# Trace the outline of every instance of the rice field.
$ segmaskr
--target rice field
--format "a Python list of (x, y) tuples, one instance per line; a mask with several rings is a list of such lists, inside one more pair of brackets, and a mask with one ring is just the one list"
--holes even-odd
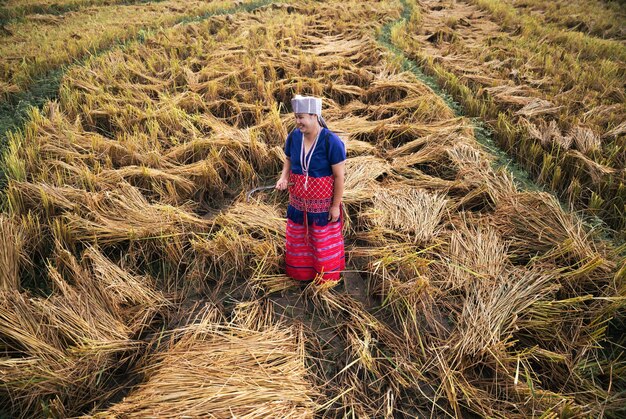
[(509, 2), (518, 10), (531, 15), (542, 22), (559, 26), (602, 38), (624, 40), (626, 36), (626, 29), (624, 22), (626, 15), (622, 4), (618, 1), (590, 1), (584, 0), (567, 1), (559, 0), (551, 2), (546, 2), (535, 0), (513, 0)]
[[(153, 2), (113, 2), (75, 1), (67, 3), (50, 3), (48, 13), (29, 13), (19, 18), (8, 19), (2, 26), (0, 41), (0, 100), (9, 100), (11, 94), (22, 92), (34, 84), (39, 77), (60, 66), (97, 54), (104, 49), (144, 35), (148, 31), (173, 25), (186, 18), (194, 18), (253, 1), (237, 2), (230, 0), (195, 0), (191, 1), (169, 0)], [(64, 13), (56, 13), (54, 7), (72, 6), (84, 6)], [(12, 3), (6, 5), (10, 17), (11, 6), (18, 7)], [(47, 2), (32, 2), (33, 7), (42, 3), (42, 8)], [(31, 4), (20, 3), (20, 8)], [(20, 16), (16, 11), (13, 15)]]
[[(7, 184), (2, 196), (0, 270), (0, 415), (11, 417), (463, 417), (621, 417), (626, 411), (624, 316), (626, 305), (626, 246), (590, 224), (584, 212), (568, 210), (563, 196), (524, 186), (479, 141), (475, 120), (461, 114), (380, 41), (387, 30), (394, 45), (438, 78), (470, 115), (484, 104), (459, 80), (490, 81), (491, 94), (509, 98), (506, 115), (494, 120), (487, 111), (479, 114), (501, 142), (503, 126), (515, 133), (542, 131), (541, 118), (551, 114), (554, 130), (581, 117), (572, 110), (533, 113), (527, 98), (491, 73), (480, 73), (480, 48), (461, 48), (450, 58), (442, 52), (471, 37), (478, 42), (516, 42), (487, 10), (464, 2), (328, 1), (258, 3), (252, 11), (240, 9), (160, 29), (66, 69), (56, 99), (31, 110), (25, 126), (10, 132), (2, 160)], [(288, 103), (295, 94), (323, 96), (327, 125), (345, 141), (347, 152), (344, 204), (347, 269), (341, 283), (303, 286), (284, 276), (286, 193), (270, 190), (246, 197), (247, 190), (276, 182), (283, 162), (283, 142), (295, 123)], [(573, 154), (601, 166), (595, 184), (570, 165), (562, 166), (563, 180), (579, 177), (580, 190), (608, 183), (606, 170), (623, 171), (623, 132), (599, 142), (583, 127), (574, 126), (568, 149), (560, 148), (566, 137), (551, 134), (549, 146), (540, 142), (537, 156), (553, 156), (554, 167)], [(624, 102), (613, 96), (613, 111), (595, 114), (593, 130), (618, 124)], [(533, 137), (511, 135), (510, 153), (521, 159)], [(533, 90), (543, 101), (554, 100), (550, 86)], [(559, 186), (547, 170), (537, 181)], [(582, 83), (579, 88), (592, 99), (596, 91)], [(460, 76), (461, 61), (476, 72)], [(620, 84), (619, 70), (608, 86)], [(604, 106), (589, 99), (590, 110)]]
[(20, 18), (30, 15), (39, 14), (48, 15), (63, 14), (72, 11), (91, 6), (119, 4), (132, 4), (146, 2), (146, 0), (4, 0), (0, 6), (0, 21), (6, 21), (11, 19)]
[[(409, 3), (407, 20), (394, 28), (394, 40), (406, 53), (424, 66), (426, 72), (434, 76), (465, 108), (469, 115), (481, 118), (487, 122), (500, 146), (517, 159), (536, 181), (555, 193), (572, 208), (603, 220), (623, 239), (626, 226), (626, 137), (624, 84), (626, 80), (626, 48), (620, 35), (607, 39), (582, 31), (569, 30), (545, 20), (559, 3), (545, 2), (546, 12), (541, 15), (521, 12), (510, 2), (495, 0), (470, 0), (455, 2), (426, 1)], [(583, 13), (594, 7), (607, 13), (610, 7), (602, 2), (587, 2), (578, 12)], [(617, 13), (613, 18), (623, 23), (623, 14)], [(570, 9), (578, 3), (568, 3)], [(518, 8), (522, 2), (513, 2)]]

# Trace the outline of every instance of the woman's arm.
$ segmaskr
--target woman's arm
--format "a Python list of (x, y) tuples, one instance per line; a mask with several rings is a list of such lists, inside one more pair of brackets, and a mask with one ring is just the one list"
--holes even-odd
[(275, 186), (276, 189), (283, 190), (287, 189), (288, 185), (289, 175), (291, 166), (291, 162), (289, 157), (285, 157), (282, 170), (281, 175)]
[(334, 187), (333, 200), (331, 206), (329, 210), (329, 219), (331, 222), (335, 222), (339, 220), (340, 214), (340, 208), (342, 200), (344, 189), (345, 167), (345, 160), (332, 166), (331, 166), (334, 178)]

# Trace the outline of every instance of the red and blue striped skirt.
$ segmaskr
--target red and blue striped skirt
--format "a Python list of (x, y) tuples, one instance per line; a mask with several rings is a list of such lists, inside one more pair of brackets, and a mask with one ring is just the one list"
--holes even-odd
[(297, 280), (315, 280), (319, 282), (325, 282), (331, 280), (339, 280), (342, 272), (345, 268), (345, 261), (344, 242), (342, 232), (343, 216), (336, 222), (328, 222), (328, 211), (333, 197), (333, 177), (309, 178), (307, 188), (304, 187), (305, 176), (291, 173), (290, 180), (294, 185), (290, 188), (290, 204), (288, 210), (285, 259), (286, 263), (286, 274), (290, 277)]
[(315, 280), (320, 283), (330, 280), (339, 280), (341, 273), (345, 268), (344, 242), (342, 232), (342, 221), (330, 222), (323, 227), (316, 224), (309, 226), (305, 224), (298, 224), (288, 219), (286, 233), (286, 274), (290, 277), (297, 280)]

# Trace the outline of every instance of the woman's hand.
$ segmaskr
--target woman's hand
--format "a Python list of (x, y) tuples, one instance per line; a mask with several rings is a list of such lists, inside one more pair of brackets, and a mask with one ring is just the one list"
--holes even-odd
[(336, 222), (339, 220), (340, 214), (340, 207), (338, 206), (331, 206), (329, 210), (329, 221), (332, 222)]
[(281, 177), (277, 182), (275, 188), (279, 190), (283, 190), (287, 189), (288, 185), (288, 180), (287, 178)]

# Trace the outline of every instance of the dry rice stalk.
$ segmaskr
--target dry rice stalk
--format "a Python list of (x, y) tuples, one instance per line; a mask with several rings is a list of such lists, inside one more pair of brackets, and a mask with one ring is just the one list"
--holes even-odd
[(421, 136), (405, 143), (387, 152), (387, 156), (394, 158), (417, 152), (426, 146), (431, 145), (436, 145), (441, 148), (445, 148), (451, 145), (462, 141), (467, 142), (473, 141), (472, 138), (473, 133), (471, 127), (466, 121), (461, 118), (452, 118), (433, 122), (433, 126), (437, 128)]
[(489, 157), (480, 149), (464, 143), (460, 143), (447, 150), (448, 155), (450, 159), (459, 169), (459, 176), (468, 175), (472, 172), (477, 171), (484, 172), (490, 170), (490, 164)]
[(42, 183), (30, 183), (26, 182), (10, 181), (7, 189), (7, 196), (12, 213), (24, 214), (31, 210), (48, 215), (53, 215), (60, 212), (67, 211), (76, 211), (83, 205), (89, 202), (89, 193), (83, 190), (72, 187), (62, 187), (54, 186)]
[[(289, 288), (293, 282), (281, 275), (285, 222), (278, 207), (236, 202), (208, 222), (193, 215), (194, 208), (221, 207), (244, 186), (276, 175), (283, 158), (281, 147), (294, 119), (286, 108), (295, 93), (326, 96), (324, 113), (332, 129), (347, 139), (348, 153), (345, 201), (355, 226), (352, 238), (362, 247), (349, 251), (350, 263), (369, 276), (369, 301), (383, 301), (374, 315), (332, 283), (306, 289), (318, 327), (304, 343), (302, 331), (274, 324), (271, 306), (260, 302), (237, 304), (230, 324), (216, 308), (189, 315), (187, 326), (155, 336), (156, 355), (146, 356), (130, 378), (145, 380), (102, 416), (356, 416), (360, 417), (445, 416), (518, 417), (601, 414), (621, 399), (597, 384), (606, 377), (618, 376), (623, 367), (602, 362), (593, 348), (604, 337), (607, 318), (617, 311), (615, 268), (607, 252), (579, 223), (539, 194), (518, 194), (510, 174), (489, 169), (488, 158), (476, 148), (471, 127), (421, 83), (390, 60), (372, 38), (373, 31), (399, 15), (398, 2), (329, 2), (299, 6), (273, 5), (251, 14), (215, 17), (199, 24), (184, 25), (75, 69), (62, 89), (62, 103), (35, 112), (23, 135), (13, 137), (7, 161), (12, 184), (9, 197), (16, 213), (40, 217), (42, 241), (57, 237), (85, 253), (79, 265), (71, 253), (59, 250), (50, 261), (50, 277), (57, 288), (48, 300), (15, 294), (0, 298), (0, 339), (7, 355), (0, 362), (0, 398), (16, 404), (9, 414), (73, 416), (101, 406), (108, 397), (106, 384), (125, 373), (120, 364), (139, 355), (143, 346), (132, 339), (160, 319), (156, 314), (171, 307), (144, 272), (154, 263), (175, 265), (162, 275), (207, 286), (201, 290), (223, 298), (212, 279), (237, 283), (242, 277), (270, 292)], [(496, 105), (511, 104), (538, 124), (530, 132), (546, 149), (569, 148), (573, 139), (562, 135), (557, 125), (536, 121), (539, 114), (552, 111), (529, 86), (514, 87), (494, 74), (478, 75), (485, 66), (508, 70), (512, 62), (496, 59), (482, 65), (459, 52), (481, 50), (472, 34), (491, 40), (505, 33), (472, 4), (432, 2), (415, 11), (414, 18), (435, 14), (448, 20), (449, 29), (434, 33), (457, 39), (439, 42), (450, 51), (437, 51), (436, 62), (458, 68), (462, 78), (490, 84)], [(319, 365), (329, 403), (319, 410), (304, 364), (305, 344), (320, 347), (308, 360)], [(477, 111), (489, 113), (494, 104), (473, 99), (452, 77), (449, 84)], [(454, 213), (457, 208), (477, 210), (465, 219)], [(131, 247), (118, 263), (108, 258)], [(601, 112), (618, 115), (621, 108), (606, 108)], [(454, 229), (440, 238), (443, 224)], [(441, 249), (442, 258), (433, 258), (433, 247)], [(435, 244), (420, 250), (423, 241)], [(89, 246), (99, 241), (102, 251)], [(429, 20), (426, 30), (437, 29)]]
[(527, 86), (502, 84), (497, 86), (483, 89), (499, 103), (506, 104), (512, 106), (518, 106), (523, 107), (536, 102), (538, 100), (534, 97), (533, 91)]
[(9, 218), (0, 213), (0, 236), (4, 242), (0, 249), (0, 290), (8, 291), (11, 290), (16, 291), (20, 289), (20, 264), (21, 254), (23, 250), (25, 239), (23, 230), (15, 223), (14, 219)]
[(590, 128), (581, 126), (576, 126), (571, 129), (569, 134), (572, 138), (578, 150), (584, 154), (589, 154), (601, 149), (601, 141), (600, 136), (594, 133)]
[(375, 150), (376, 150), (375, 146), (367, 142), (354, 139), (346, 142), (346, 150), (347, 154), (350, 158), (358, 156), (365, 156), (374, 154)]
[(422, 357), (417, 354), (414, 344), (406, 342), (389, 328), (365, 310), (362, 305), (348, 295), (335, 292), (332, 288), (309, 286), (305, 291), (315, 307), (335, 319), (342, 321), (336, 326), (341, 336), (345, 336), (346, 354), (345, 366), (330, 381), (336, 381), (338, 394), (354, 394), (343, 399), (346, 410), (357, 400), (364, 404), (361, 409), (369, 414), (380, 414), (384, 392), (390, 388), (397, 394), (410, 388), (423, 379), (420, 366)]
[[(592, 354), (593, 350), (604, 337), (606, 330), (603, 324), (607, 319), (592, 319), (599, 313), (590, 306), (594, 298), (592, 295), (582, 295), (571, 298), (558, 299), (563, 293), (559, 293), (548, 299), (536, 301), (528, 310), (525, 316), (520, 316), (518, 337), (524, 343), (537, 346), (549, 352), (543, 352), (543, 358), (552, 363), (564, 360), (566, 366), (569, 362), (571, 368), (575, 357), (583, 360), (586, 354)], [(555, 371), (552, 378), (562, 382), (564, 378)], [(558, 279), (558, 271), (552, 267), (552, 275)], [(545, 268), (551, 269), (549, 265), (540, 267)], [(559, 285), (554, 283), (555, 288)]]
[(97, 180), (106, 184), (115, 185), (125, 181), (137, 188), (145, 190), (153, 190), (161, 192), (161, 202), (175, 203), (182, 202), (193, 193), (195, 185), (192, 181), (181, 176), (157, 169), (147, 167), (133, 166), (127, 166), (119, 169), (102, 171), (98, 176)]
[(348, 137), (346, 141), (347, 144), (354, 140), (358, 140), (367, 142), (374, 145), (381, 137), (380, 133), (384, 132), (386, 125), (396, 120), (397, 118), (393, 117), (383, 120), (372, 121), (364, 117), (350, 116), (345, 116), (345, 117), (334, 122), (333, 129), (340, 133), (347, 133)]
[(605, 179), (609, 176), (617, 174), (617, 170), (611, 167), (602, 164), (595, 161), (584, 154), (576, 150), (568, 150), (565, 156), (566, 159), (570, 159), (576, 162), (575, 167), (582, 167), (589, 175), (593, 183), (597, 185), (602, 183), (603, 179)]
[(272, 163), (272, 157), (269, 152), (269, 147), (259, 136), (260, 129), (258, 125), (253, 128), (237, 129), (211, 116), (204, 116), (198, 121), (213, 131), (210, 138), (195, 138), (178, 146), (172, 148), (165, 154), (168, 159), (181, 163), (187, 163), (198, 162), (211, 156), (220, 156), (211, 162), (220, 171), (229, 172), (228, 166), (237, 161), (237, 157), (242, 158), (248, 161), (259, 170)]
[(273, 237), (279, 239), (283, 239), (285, 235), (284, 217), (282, 217), (277, 207), (258, 203), (252, 203), (238, 202), (227, 210), (219, 214), (214, 220), (214, 224), (218, 226), (229, 226), (236, 227), (241, 233), (256, 234), (265, 233), (266, 238)]
[[(419, 83), (415, 83), (415, 77), (412, 73), (406, 72), (398, 73), (394, 73), (383, 71), (377, 75), (376, 79), (371, 84), (368, 90), (366, 99), (368, 103), (386, 104), (390, 102), (396, 102), (407, 97), (428, 95), (432, 97), (432, 91), (425, 84)], [(441, 119), (441, 115), (440, 117), (436, 119)]]
[(503, 168), (501, 168), (495, 171), (491, 170), (485, 173), (484, 178), (488, 193), (492, 201), (497, 206), (504, 201), (509, 201), (513, 197), (517, 196), (519, 192), (515, 182), (513, 174), (509, 171)]
[(553, 196), (545, 193), (518, 193), (500, 204), (492, 219), (492, 224), (497, 227), (501, 234), (509, 239), (511, 259), (530, 259), (531, 255), (537, 255), (540, 261), (554, 264), (567, 270), (568, 285), (575, 296), (580, 292), (598, 292), (611, 281), (611, 273), (615, 268), (615, 262), (611, 261), (606, 249), (593, 240), (593, 232), (587, 230), (582, 223), (572, 214), (565, 213)]
[(193, 232), (201, 232), (209, 227), (210, 223), (191, 214), (187, 208), (181, 206), (177, 207), (159, 204), (150, 204), (137, 189), (128, 185), (120, 185), (120, 188), (114, 191), (95, 194), (91, 196), (88, 208), (90, 212), (84, 215), (73, 213), (65, 213), (64, 217), (67, 221), (67, 227), (75, 240), (104, 244), (109, 244), (127, 241), (167, 238), (168, 236), (185, 234)]
[(467, 189), (467, 185), (462, 181), (443, 179), (439, 177), (429, 175), (417, 169), (409, 167), (401, 168), (396, 166), (391, 173), (400, 179), (398, 179), (397, 183), (414, 189), (418, 189), (433, 192), (440, 192), (445, 194), (454, 195), (453, 191), (460, 193), (465, 193)]
[(353, 232), (351, 232), (351, 236), (358, 242), (362, 242), (367, 243), (368, 246), (379, 247), (384, 247), (403, 242), (406, 238), (406, 234), (402, 234), (394, 230), (379, 226), (374, 225), (366, 218), (361, 217), (362, 220), (357, 221), (356, 226)]
[(391, 169), (385, 160), (372, 156), (367, 155), (350, 158), (346, 160), (346, 166), (345, 189), (343, 199), (346, 204), (357, 204), (372, 198), (377, 188), (377, 184), (376, 180), (388, 173)]
[(454, 229), (451, 234), (449, 248), (446, 253), (449, 258), (446, 262), (450, 270), (450, 275), (443, 287), (453, 289), (459, 289), (466, 286), (475, 281), (492, 281), (502, 276), (509, 267), (507, 252), (508, 245), (491, 225), (483, 226), (468, 223), (465, 218), (460, 226)]
[(117, 167), (148, 162), (150, 155), (146, 155), (140, 144), (146, 141), (139, 135), (134, 136), (129, 133), (125, 133), (115, 140), (106, 138), (96, 133), (85, 131), (79, 123), (72, 124), (69, 120), (56, 118), (46, 123), (50, 125), (44, 130), (40, 127), (39, 136), (35, 139), (39, 145), (39, 151), (47, 159), (57, 159), (72, 163), (79, 161), (90, 163), (97, 161), (105, 164), (109, 163)]
[(422, 164), (428, 164), (437, 167), (441, 167), (446, 170), (450, 170), (446, 161), (445, 161), (448, 156), (447, 152), (447, 148), (435, 143), (429, 143), (418, 151), (405, 155), (403, 155), (393, 159), (392, 166), (395, 170), (402, 170), (402, 168), (414, 166)]
[(93, 272), (99, 286), (111, 302), (111, 308), (124, 314), (120, 315), (125, 319), (125, 323), (131, 327), (133, 331), (137, 331), (149, 324), (152, 317), (156, 314), (171, 306), (171, 302), (166, 299), (160, 291), (155, 290), (155, 282), (152, 278), (136, 276), (116, 265), (95, 248), (89, 246), (83, 256), (83, 264), (87, 263)]
[(511, 334), (516, 328), (516, 318), (524, 316), (527, 309), (532, 306), (534, 302), (545, 298), (559, 288), (554, 282), (553, 275), (519, 269), (493, 277), (464, 283), (467, 294), (457, 324), (457, 332), (451, 335), (450, 340), (457, 358), (455, 364), (462, 361), (463, 357), (486, 353), (491, 350), (494, 355), (504, 349), (512, 338)]
[(571, 134), (566, 136), (562, 134), (555, 120), (551, 120), (548, 124), (545, 120), (539, 120), (537, 125), (534, 124), (523, 118), (520, 122), (525, 125), (530, 136), (540, 141), (543, 147), (548, 150), (551, 150), (554, 144), (565, 150), (570, 149), (573, 139)]
[(237, 275), (247, 277), (251, 275), (260, 276), (277, 273), (280, 267), (285, 237), (285, 225), (284, 218), (280, 216), (277, 208), (272, 206), (252, 203), (239, 202), (229, 209), (216, 216), (213, 222), (220, 229), (208, 237), (196, 237), (192, 242), (193, 248), (205, 257), (209, 263), (208, 269), (216, 280), (222, 281)]
[(288, 418), (312, 417), (317, 407), (314, 401), (316, 390), (307, 379), (307, 372), (304, 362), (304, 343), (302, 337), (295, 329), (281, 325), (254, 325), (262, 330), (250, 329), (236, 322), (229, 325), (217, 324), (201, 319), (199, 323), (177, 330), (177, 340), (173, 339), (165, 352), (154, 356), (141, 371), (146, 379), (121, 402), (111, 407), (104, 415), (177, 417), (184, 416), (202, 416), (256, 418), (275, 416)]
[(626, 133), (626, 121), (624, 121), (609, 131), (603, 134), (602, 138), (614, 138), (618, 137), (618, 136)]
[(405, 143), (400, 146), (393, 148), (386, 153), (388, 157), (394, 158), (407, 155), (417, 151), (433, 141), (432, 136), (428, 135), (430, 136), (421, 137)]
[(11, 401), (11, 409), (17, 417), (28, 417), (28, 411), (32, 414), (40, 409), (39, 400), (41, 396), (53, 395), (64, 388), (71, 389), (71, 378), (67, 373), (70, 366), (65, 357), (61, 337), (46, 322), (46, 313), (41, 311), (26, 296), (14, 291), (1, 291), (0, 296), (1, 305), (0, 316), (0, 335), (3, 342), (7, 342), (7, 349), (24, 355), (17, 357), (5, 356), (0, 361), (0, 379), (3, 397)]
[(556, 106), (551, 102), (544, 99), (534, 98), (517, 111), (516, 115), (524, 116), (529, 118), (539, 116), (537, 115), (555, 114), (563, 106)]
[(206, 159), (193, 163), (174, 167), (166, 171), (170, 174), (183, 177), (192, 183), (192, 195), (199, 195), (203, 193), (214, 194), (223, 192), (226, 188), (224, 181), (220, 172), (224, 173), (222, 166), (224, 162), (218, 163), (210, 159)]
[(262, 302), (261, 300), (254, 300), (256, 301), (242, 302), (238, 303), (233, 309), (231, 320), (231, 325), (237, 325), (244, 329), (249, 330), (262, 331), (268, 328), (271, 328), (276, 322), (274, 318), (274, 313), (271, 301)]
[(262, 289), (266, 296), (274, 293), (283, 291), (297, 286), (298, 284), (292, 279), (282, 274), (274, 275), (267, 274), (269, 275), (253, 275), (249, 280), (252, 285)]
[(237, 230), (227, 227), (223, 227), (220, 231), (207, 239), (200, 237), (193, 238), (191, 244), (195, 252), (204, 256), (207, 260), (206, 267), (202, 269), (204, 275), (221, 283), (226, 280), (231, 279), (239, 275), (247, 276), (251, 269), (249, 265), (251, 254), (256, 253), (255, 243), (251, 243), (249, 239), (244, 241)]
[(375, 225), (386, 228), (406, 234), (408, 239), (414, 242), (426, 243), (432, 240), (437, 234), (437, 229), (448, 202), (444, 195), (434, 194), (416, 189), (404, 187), (379, 189), (374, 197), (373, 208), (363, 215)]
[[(58, 242), (56, 242), (56, 268), (50, 260), (48, 268), (50, 277), (52, 281), (56, 294), (66, 301), (77, 301), (72, 307), (72, 313), (63, 313), (66, 307), (59, 303), (54, 309), (68, 316), (78, 314), (82, 317), (79, 321), (70, 322), (60, 327), (70, 327), (75, 324), (93, 322), (82, 333), (94, 333), (91, 339), (96, 340), (108, 340), (112, 336), (121, 341), (127, 338), (131, 332), (120, 313), (120, 307), (116, 305), (115, 296), (110, 293), (108, 288), (94, 277), (85, 267), (80, 265), (77, 259)], [(81, 295), (92, 295), (100, 304), (91, 304), (87, 301), (81, 301)], [(76, 330), (72, 330), (68, 335), (80, 334)], [(69, 283), (64, 277), (68, 278), (73, 282)]]
[(440, 318), (435, 313), (439, 310), (435, 306), (437, 295), (437, 290), (431, 283), (430, 277), (431, 271), (429, 267), (432, 261), (412, 247), (405, 244), (389, 245), (382, 248), (367, 248), (350, 252), (351, 257), (356, 256), (367, 257), (367, 270), (369, 277), (369, 288), (372, 295), (380, 297), (382, 301), (381, 306), (389, 308), (396, 323), (401, 329), (407, 341), (412, 341), (419, 345), (422, 354), (425, 354), (425, 347), (428, 343), (426, 340), (431, 333), (437, 336), (443, 331)]
[[(58, 399), (67, 415), (74, 415), (86, 408), (102, 402), (110, 396), (111, 373), (126, 362), (126, 353), (138, 350), (143, 345), (131, 339), (131, 329), (125, 324), (120, 312), (110, 302), (108, 290), (88, 272), (82, 268), (67, 251), (58, 250), (59, 270), (49, 264), (49, 277), (56, 291), (48, 298), (29, 298), (14, 291), (0, 294), (2, 309), (0, 313), (0, 339), (6, 344), (7, 356), (0, 361), (0, 378), (3, 393), (11, 403), (12, 412), (19, 417), (40, 416), (45, 414), (44, 400)], [(68, 283), (64, 276), (70, 279), (75, 285)]]

